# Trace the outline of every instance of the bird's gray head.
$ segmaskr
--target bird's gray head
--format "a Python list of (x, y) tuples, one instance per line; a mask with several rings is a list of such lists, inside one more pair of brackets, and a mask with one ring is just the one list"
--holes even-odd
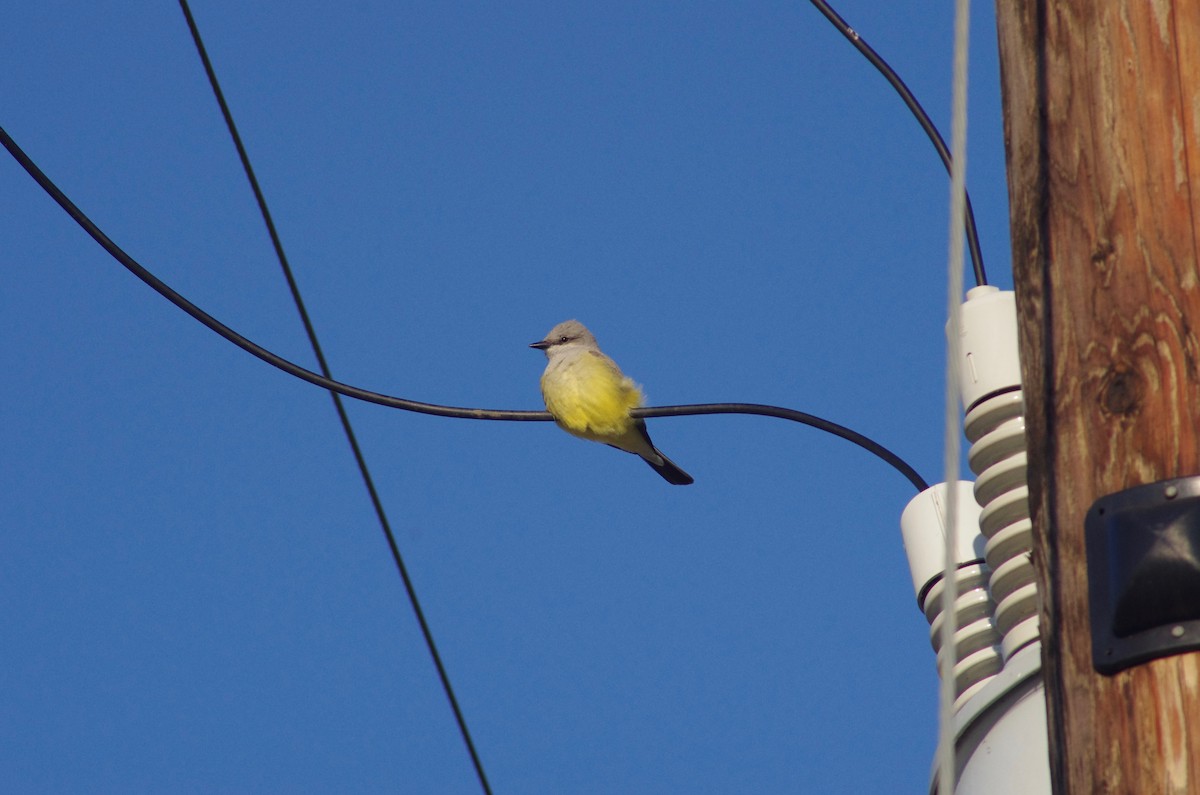
[(576, 320), (567, 320), (553, 327), (543, 340), (531, 344), (530, 347), (545, 351), (548, 357), (556, 352), (573, 348), (598, 349), (596, 339), (588, 329)]

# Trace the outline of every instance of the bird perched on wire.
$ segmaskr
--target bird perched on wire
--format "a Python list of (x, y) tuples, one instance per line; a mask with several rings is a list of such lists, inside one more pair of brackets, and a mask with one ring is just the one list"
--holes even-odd
[(630, 417), (630, 411), (641, 405), (643, 398), (638, 385), (625, 375), (613, 360), (601, 352), (595, 338), (589, 330), (576, 320), (569, 320), (556, 325), (542, 340), (529, 345), (544, 352), (549, 360), (540, 382), (545, 405), (559, 426), (571, 434), (589, 440), (598, 441), (639, 456), (664, 479), (674, 485), (691, 485), (694, 480), (656, 448), (650, 439), (644, 419)]

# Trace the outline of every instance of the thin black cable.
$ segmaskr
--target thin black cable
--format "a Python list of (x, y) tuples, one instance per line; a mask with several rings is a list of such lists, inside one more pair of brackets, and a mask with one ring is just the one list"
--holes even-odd
[[(263, 361), (299, 379), (345, 396), (384, 406), (433, 415), (466, 419), (512, 421), (549, 421), (554, 418), (546, 411), (502, 410), (462, 408), (420, 402), (369, 391), (327, 378), (286, 360), (243, 337), (200, 309), (157, 278), (116, 245), (48, 178), (0, 126), (0, 142), (27, 172), (67, 213), (82, 228), (116, 260), (162, 296), (223, 338)], [(835, 434), (864, 448), (898, 470), (921, 492), (929, 485), (914, 469), (893, 453), (862, 435), (831, 422), (792, 409), (754, 404), (731, 403), (637, 408), (630, 412), (637, 417), (681, 416), (720, 413), (757, 414), (791, 420)]]
[[(948, 173), (951, 169), (952, 156), (944, 140), (924, 109), (904, 82), (883, 58), (824, 0), (809, 0), (884, 77), (898, 93), (935, 147)], [(974, 212), (969, 195), (965, 190), (966, 220), (965, 230), (975, 278), (977, 285), (986, 285), (987, 281)]]
[(544, 421), (553, 419), (548, 412), (462, 408), (414, 401), (373, 392), (329, 379), (293, 363), (250, 341), (199, 308), (160, 280), (120, 248), (81, 211), (26, 155), (4, 129), (0, 126), (0, 142), (44, 190), (108, 253), (134, 275), (183, 311), (220, 336), (258, 358), (297, 378), (348, 397), (384, 406), (432, 415), (473, 419), (520, 421)]
[(906, 477), (920, 492), (928, 488), (928, 483), (906, 462), (894, 453), (866, 436), (831, 421), (793, 409), (760, 404), (742, 403), (719, 403), (637, 408), (631, 411), (632, 416), (644, 418), (655, 417), (721, 414), (746, 414), (773, 417), (794, 421), (834, 435), (856, 444), (889, 464)]
[[(363, 453), (340, 395), (332, 389), (329, 393), (364, 483), (425, 642), (473, 765), (481, 787), (487, 795), (492, 792), (480, 758), (410, 576)], [(180, 5), (199, 56), (252, 190), (294, 302), (323, 377), (332, 381), (332, 374), (312, 323), (264, 196), (220, 85), (187, 0), (180, 0)]]

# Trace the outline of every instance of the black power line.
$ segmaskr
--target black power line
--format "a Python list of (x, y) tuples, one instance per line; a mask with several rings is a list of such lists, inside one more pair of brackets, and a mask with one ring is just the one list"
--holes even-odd
[[(809, 0), (889, 82), (915, 117), (938, 153), (947, 171), (951, 170), (951, 154), (944, 140), (924, 109), (904, 82), (886, 61), (824, 0)], [(965, 227), (967, 241), (977, 285), (986, 285), (987, 281), (974, 213), (969, 195), (964, 188), (966, 216)]]
[(765, 416), (794, 421), (834, 435), (859, 446), (886, 462), (907, 478), (919, 492), (929, 488), (928, 484), (913, 467), (897, 455), (871, 439), (855, 431), (825, 419), (793, 409), (769, 405), (746, 403), (713, 403), (656, 407), (635, 408), (631, 411), (632, 416), (645, 418), (654, 417), (723, 414), (743, 414)]
[[(208, 314), (161, 281), (108, 238), (37, 166), (1, 126), (0, 142), (36, 182), (63, 208), (65, 212), (115, 259), (132, 273), (169, 301), (223, 338), (265, 362), (295, 377), (338, 394), (376, 404), (425, 414), (466, 419), (510, 421), (549, 421), (554, 418), (546, 411), (505, 410), (465, 408), (426, 403), (382, 394), (339, 382), (313, 372), (283, 358), (247, 339)], [(792, 409), (754, 404), (727, 403), (637, 408), (632, 411), (633, 416), (645, 418), (723, 413), (757, 414), (791, 420), (828, 432), (859, 445), (895, 468), (922, 492), (929, 484), (900, 457), (863, 435), (831, 422)]]
[[(335, 391), (330, 391), (334, 406), (389, 548), (443, 689), (454, 715), (461, 736), (466, 746), (482, 790), (491, 795), (491, 789), (480, 758), (418, 597), (363, 453), (340, 395)], [(331, 372), (301, 294), (264, 196), (205, 47), (187, 0), (180, 0), (180, 6), (198, 53), (255, 198), (294, 302), (323, 377), (332, 381)]]

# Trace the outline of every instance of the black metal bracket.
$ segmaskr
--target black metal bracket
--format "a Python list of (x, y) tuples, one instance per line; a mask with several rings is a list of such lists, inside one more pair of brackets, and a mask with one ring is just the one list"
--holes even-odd
[(1109, 675), (1153, 659), (1200, 649), (1200, 476), (1166, 480), (1133, 488), (1101, 497), (1089, 509), (1085, 521), (1093, 663), (1099, 673)]

